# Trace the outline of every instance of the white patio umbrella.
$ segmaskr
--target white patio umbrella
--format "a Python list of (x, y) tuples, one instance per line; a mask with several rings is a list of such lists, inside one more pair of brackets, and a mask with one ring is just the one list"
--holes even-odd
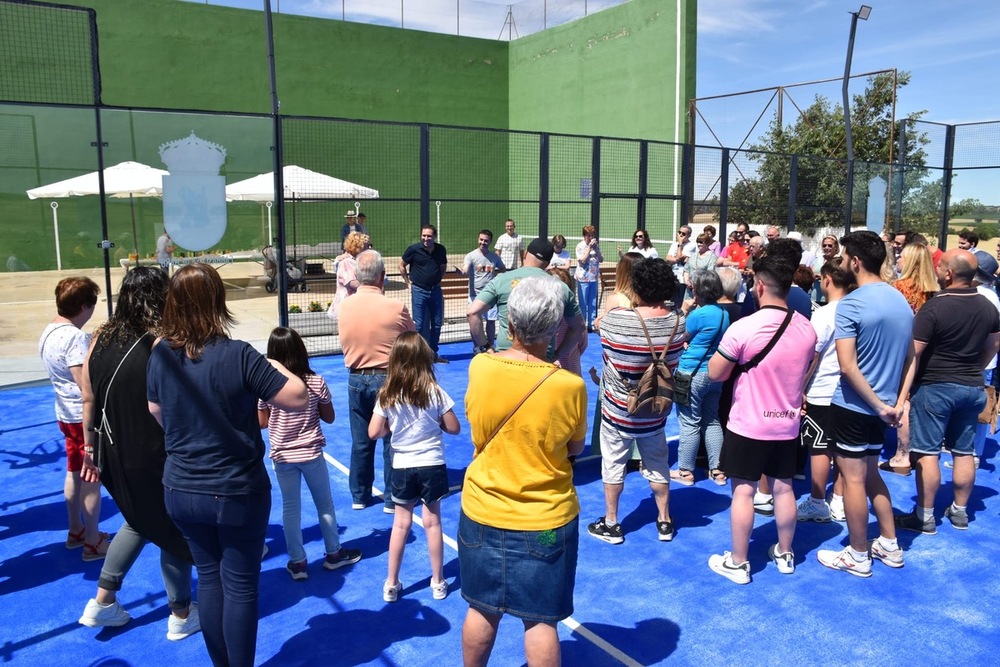
[[(105, 195), (114, 198), (129, 198), (132, 217), (132, 229), (134, 252), (138, 253), (134, 209), (132, 197), (158, 197), (162, 195), (162, 176), (170, 174), (166, 170), (158, 169), (138, 162), (126, 161), (104, 169)], [(26, 194), (31, 199), (53, 199), (100, 194), (98, 172), (94, 171), (83, 175), (27, 190)], [(56, 250), (57, 268), (61, 269), (61, 257), (58, 232), (57, 202), (52, 202), (53, 220)]]
[[(288, 165), (283, 168), (283, 180), (284, 196), (285, 200), (336, 199), (372, 199), (380, 197), (377, 190), (294, 165)], [(253, 201), (263, 203), (270, 203), (275, 201), (274, 180), (274, 172), (268, 172), (248, 179), (230, 184), (226, 188), (227, 201)], [(268, 206), (268, 239), (273, 238), (271, 227), (271, 206)]]

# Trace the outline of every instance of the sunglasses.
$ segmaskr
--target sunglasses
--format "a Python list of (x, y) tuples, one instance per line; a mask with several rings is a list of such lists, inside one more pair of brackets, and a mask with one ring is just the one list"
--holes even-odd
[(831, 244), (822, 244), (822, 247), (825, 248), (834, 248), (835, 246)]

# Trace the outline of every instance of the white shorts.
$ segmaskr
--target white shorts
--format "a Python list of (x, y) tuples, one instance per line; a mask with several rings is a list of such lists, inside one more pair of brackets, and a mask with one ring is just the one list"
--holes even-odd
[(626, 464), (630, 457), (631, 446), (634, 442), (642, 460), (642, 474), (649, 482), (669, 484), (669, 450), (666, 443), (665, 432), (661, 430), (653, 435), (636, 438), (623, 433), (602, 419), (600, 434), (600, 439), (602, 458), (602, 481), (611, 484), (624, 484)]
[[(484, 320), (489, 321), (498, 321), (498, 307), (494, 306), (487, 311), (483, 317)], [(474, 297), (469, 297), (468, 301), (470, 304), (474, 301)]]

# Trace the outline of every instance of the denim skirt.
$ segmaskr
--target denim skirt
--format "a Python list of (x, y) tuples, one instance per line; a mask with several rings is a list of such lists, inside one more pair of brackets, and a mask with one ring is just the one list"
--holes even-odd
[(458, 539), (462, 597), (474, 608), (486, 614), (508, 614), (530, 622), (555, 623), (573, 614), (573, 596), (577, 563), (579, 534), (578, 521), (576, 517), (564, 526), (540, 531), (520, 531), (495, 528), (478, 523), (466, 516), (463, 511), (460, 517)]

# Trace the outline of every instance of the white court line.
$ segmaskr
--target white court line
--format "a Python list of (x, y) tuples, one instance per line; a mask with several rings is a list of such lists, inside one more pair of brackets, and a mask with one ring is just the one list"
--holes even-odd
[[(592, 632), (572, 617), (568, 617), (560, 622), (571, 630), (589, 641), (612, 657), (628, 667), (642, 667), (642, 664), (633, 659), (602, 638)], [(325, 451), (322, 456), (330, 465), (346, 475), (349, 473), (349, 469)], [(457, 553), (458, 550), (457, 541), (442, 531), (443, 542)], [(419, 516), (414, 512), (412, 521), (423, 528), (423, 524)], [(381, 490), (373, 486), (373, 495), (383, 495)], [(461, 485), (449, 489), (449, 491), (461, 490)], [(598, 456), (590, 456), (576, 461), (589, 460)]]

